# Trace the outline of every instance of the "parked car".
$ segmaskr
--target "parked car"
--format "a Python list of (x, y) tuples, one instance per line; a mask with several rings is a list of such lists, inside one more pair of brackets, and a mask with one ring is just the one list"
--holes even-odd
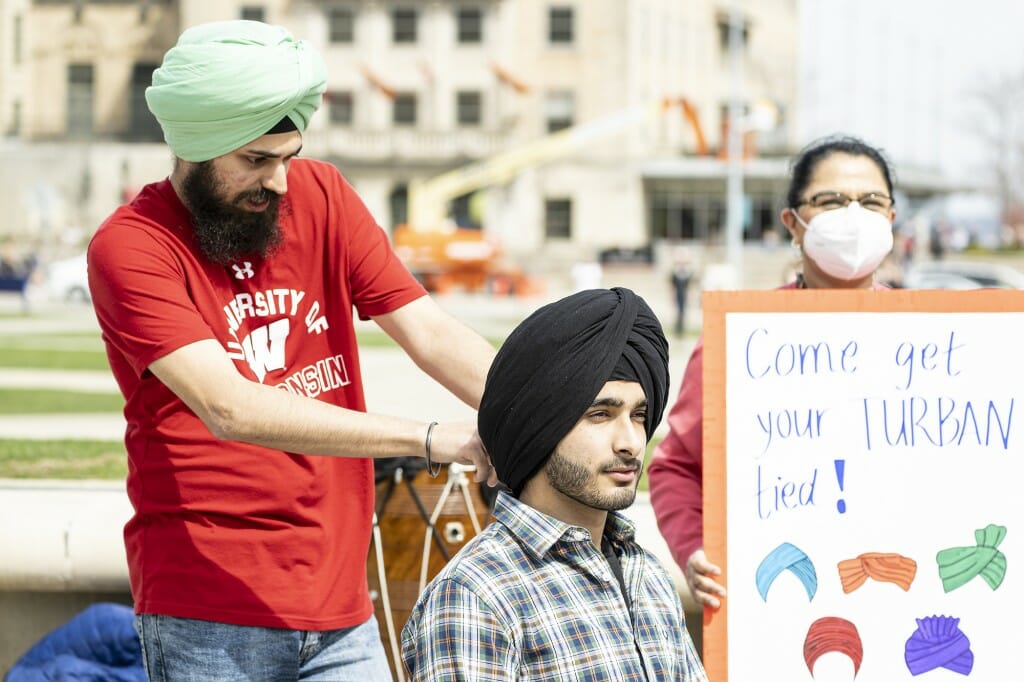
[(47, 297), (52, 300), (57, 301), (75, 303), (86, 303), (91, 300), (89, 291), (87, 273), (86, 254), (82, 253), (73, 257), (49, 262), (44, 265), (43, 284)]
[(960, 289), (997, 288), (1024, 289), (1024, 273), (1010, 265), (968, 261), (935, 261), (914, 265), (905, 272), (903, 278), (903, 287), (910, 289)]

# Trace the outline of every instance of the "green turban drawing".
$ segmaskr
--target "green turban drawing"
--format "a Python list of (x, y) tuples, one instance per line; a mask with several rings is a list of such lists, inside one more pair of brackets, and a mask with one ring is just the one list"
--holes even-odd
[(285, 28), (252, 21), (239, 20), (207, 23), (186, 30), (165, 56), (162, 65), (154, 72), (152, 85), (145, 92), (148, 107), (161, 125), (167, 143), (176, 156), (187, 161), (200, 162), (228, 153), (264, 135), (286, 116), (300, 133), (305, 130), (326, 89), (326, 69), (320, 56), (307, 42), (294, 39)]
[(940, 576), (945, 592), (950, 592), (962, 586), (980, 574), (992, 590), (998, 589), (1005, 576), (1007, 564), (1006, 556), (997, 548), (1006, 536), (1006, 527), (990, 524), (986, 528), (975, 530), (976, 547), (957, 547), (939, 551), (936, 557)]

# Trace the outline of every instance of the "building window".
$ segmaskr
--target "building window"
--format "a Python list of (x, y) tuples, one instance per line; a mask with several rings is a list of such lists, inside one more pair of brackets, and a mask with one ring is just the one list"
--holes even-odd
[(480, 125), (482, 118), (482, 97), (480, 92), (476, 91), (459, 91), (456, 96), (456, 107), (457, 121), (459, 125)]
[(12, 44), (13, 52), (12, 56), (14, 65), (19, 65), (22, 60), (23, 21), (23, 17), (19, 14), (14, 17), (13, 24), (13, 37)]
[(564, 91), (548, 93), (545, 103), (545, 117), (548, 133), (554, 132), (572, 126), (574, 122), (574, 100), (573, 93)]
[(458, 228), (482, 230), (483, 194), (475, 191), (453, 198), (450, 203), (450, 215)]
[[(729, 46), (731, 23), (731, 16), (727, 13), (719, 13), (717, 17), (717, 23), (719, 42), (719, 46), (722, 51), (728, 51)], [(745, 17), (740, 17), (741, 41), (741, 46), (746, 47), (749, 37), (749, 24)]]
[(329, 40), (332, 43), (338, 43), (349, 44), (354, 42), (354, 28), (355, 18), (353, 9), (346, 7), (335, 7), (330, 9), (328, 14)]
[(394, 228), (406, 224), (408, 220), (408, 187), (404, 184), (399, 184), (394, 187), (390, 193), (388, 201), (391, 218), (391, 231), (393, 235)]
[(574, 11), (572, 7), (559, 6), (549, 8), (548, 15), (548, 36), (550, 44), (566, 45), (574, 43)]
[(456, 11), (457, 34), (457, 41), (461, 44), (477, 44), (482, 42), (483, 24), (483, 14), (481, 8), (477, 7), (461, 7)]
[[(721, 186), (711, 181), (695, 182), (684, 190), (674, 186), (670, 189), (656, 188), (651, 192), (650, 215), (651, 238), (655, 241), (693, 241), (711, 243), (721, 239), (725, 228), (725, 204), (721, 197)], [(762, 201), (766, 208), (774, 206), (774, 201), (769, 197), (755, 198), (747, 206), (753, 205), (754, 212), (759, 210), (757, 202)], [(744, 210), (744, 225), (749, 226), (752, 213), (749, 208)], [(766, 217), (771, 221), (775, 215), (774, 210), (770, 210)], [(755, 238), (752, 233), (746, 238)]]
[(240, 12), (240, 18), (244, 20), (257, 21), (261, 22), (265, 21), (265, 8), (262, 6), (242, 6)]
[(130, 126), (129, 137), (134, 140), (159, 142), (163, 139), (162, 131), (157, 120), (149, 110), (145, 98), (145, 89), (151, 85), (153, 72), (159, 65), (152, 63), (138, 63), (133, 65), (129, 99), (130, 99)]
[(652, 195), (651, 206), (651, 232), (654, 240), (684, 241), (697, 239), (703, 235), (698, 232), (697, 223), (697, 210), (692, 201), (680, 196), (663, 192), (657, 192)]
[(351, 125), (353, 121), (353, 96), (351, 92), (330, 92), (328, 98), (328, 110), (330, 123), (334, 125)]
[(93, 131), (93, 64), (68, 64), (67, 76), (66, 127), (68, 136), (74, 138), (88, 137)]
[(571, 239), (572, 209), (572, 199), (545, 199), (545, 235), (547, 239)]
[(395, 8), (392, 13), (393, 43), (415, 43), (417, 39), (418, 13), (416, 9), (412, 8)]
[(16, 136), (21, 133), (22, 105), (20, 100), (14, 100), (12, 104), (12, 116), (9, 130), (11, 134)]
[(411, 93), (400, 93), (395, 96), (393, 103), (393, 124), (398, 125), (415, 125), (417, 118), (417, 104), (416, 95)]

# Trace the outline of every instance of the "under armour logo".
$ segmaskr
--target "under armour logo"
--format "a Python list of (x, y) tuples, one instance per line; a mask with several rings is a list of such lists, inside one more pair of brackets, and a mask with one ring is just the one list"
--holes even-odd
[(246, 261), (241, 265), (235, 264), (231, 266), (235, 273), (235, 278), (240, 280), (253, 277), (254, 273), (251, 262)]

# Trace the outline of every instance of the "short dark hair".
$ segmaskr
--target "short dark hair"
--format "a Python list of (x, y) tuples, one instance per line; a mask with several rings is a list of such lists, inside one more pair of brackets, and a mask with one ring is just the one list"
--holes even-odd
[(806, 189), (817, 166), (822, 160), (836, 153), (867, 157), (876, 165), (883, 176), (890, 196), (893, 192), (893, 172), (885, 155), (881, 150), (870, 145), (856, 137), (845, 135), (834, 135), (815, 140), (804, 148), (794, 160), (791, 167), (791, 179), (786, 197), (787, 207), (795, 208), (801, 200), (801, 196)]
[(265, 134), (276, 134), (289, 132), (298, 130), (296, 125), (289, 116), (286, 115), (276, 124), (268, 130)]

